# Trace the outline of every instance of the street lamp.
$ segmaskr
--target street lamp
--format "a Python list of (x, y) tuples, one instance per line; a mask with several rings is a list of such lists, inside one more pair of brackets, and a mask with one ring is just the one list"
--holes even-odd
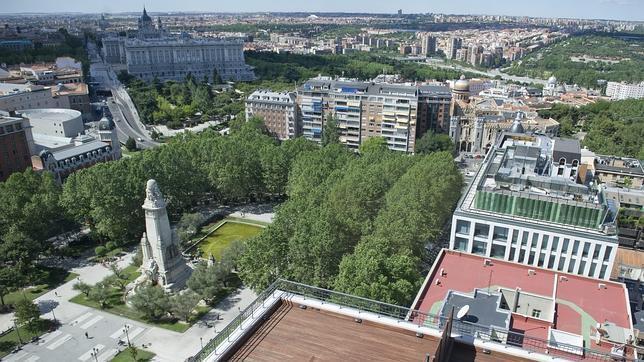
[(54, 323), (57, 324), (57, 320), (54, 312), (54, 308), (52, 308), (51, 313), (52, 311), (52, 315), (54, 319)]
[(95, 362), (98, 362), (98, 357), (97, 359), (98, 355), (99, 349), (95, 347), (92, 350), (91, 355), (95, 360)]
[(203, 351), (203, 337), (200, 337), (201, 348)]
[(128, 346), (129, 347), (131, 347), (131, 345), (129, 337), (129, 332), (128, 334), (130, 327), (130, 326), (126, 324), (123, 329), (126, 335)]

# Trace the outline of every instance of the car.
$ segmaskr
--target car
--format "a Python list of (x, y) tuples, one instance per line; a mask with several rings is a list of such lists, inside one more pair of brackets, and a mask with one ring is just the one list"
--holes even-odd
[(470, 171), (466, 172), (465, 176), (468, 177), (473, 177), (475, 176), (475, 172), (473, 171)]
[(137, 137), (137, 141), (142, 142), (143, 142), (143, 139), (141, 137)]

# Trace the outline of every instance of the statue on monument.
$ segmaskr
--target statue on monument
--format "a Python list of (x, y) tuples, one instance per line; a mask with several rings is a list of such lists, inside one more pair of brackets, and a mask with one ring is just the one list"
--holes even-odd
[(140, 285), (146, 283), (157, 284), (168, 290), (175, 291), (184, 287), (187, 280), (191, 274), (192, 270), (186, 263), (179, 249), (179, 242), (176, 232), (171, 229), (166, 209), (166, 203), (155, 180), (150, 179), (146, 184), (146, 198), (142, 207), (145, 211), (146, 231), (142, 236), (141, 243), (143, 257), (142, 268), (143, 274), (135, 281), (135, 285)]

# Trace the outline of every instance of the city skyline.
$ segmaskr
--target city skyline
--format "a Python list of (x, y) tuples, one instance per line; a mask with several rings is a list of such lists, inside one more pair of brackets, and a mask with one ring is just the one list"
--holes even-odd
[(53, 3), (40, 0), (27, 0), (7, 3), (0, 12), (4, 14), (17, 13), (58, 13), (67, 12), (90, 13), (106, 13), (139, 12), (144, 5), (152, 12), (171, 12), (175, 11), (196, 12), (350, 12), (377, 13), (395, 13), (399, 8), (405, 13), (432, 13), (486, 15), (497, 15), (543, 17), (602, 19), (637, 21), (643, 21), (644, 0), (566, 0), (562, 1), (548, 0), (537, 3), (513, 2), (505, 0), (492, 3), (482, 3), (472, 0), (456, 0), (449, 3), (429, 4), (422, 1), (410, 1), (402, 5), (393, 5), (385, 0), (365, 1), (348, 1), (330, 0), (323, 4), (311, 2), (294, 7), (292, 1), (276, 0), (269, 4), (256, 0), (247, 0), (230, 4), (216, 4), (203, 0), (187, 0), (179, 3), (170, 0), (136, 3), (123, 0), (115, 0), (108, 4), (73, 0), (62, 3)]

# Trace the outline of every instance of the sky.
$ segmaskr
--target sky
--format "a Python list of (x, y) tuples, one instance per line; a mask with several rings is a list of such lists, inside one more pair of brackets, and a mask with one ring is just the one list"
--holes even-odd
[(233, 1), (213, 0), (80, 0), (1, 0), (0, 13), (41, 12), (76, 12), (93, 13), (104, 12), (108, 13), (140, 11), (144, 4), (150, 12), (183, 11), (226, 12), (254, 12), (275, 11), (308, 12), (361, 12), (394, 13), (400, 8), (405, 13), (429, 13), (515, 15), (541, 17), (558, 17), (633, 20), (640, 21), (644, 20), (644, 0), (405, 0), (290, 0), (239, 0)]

